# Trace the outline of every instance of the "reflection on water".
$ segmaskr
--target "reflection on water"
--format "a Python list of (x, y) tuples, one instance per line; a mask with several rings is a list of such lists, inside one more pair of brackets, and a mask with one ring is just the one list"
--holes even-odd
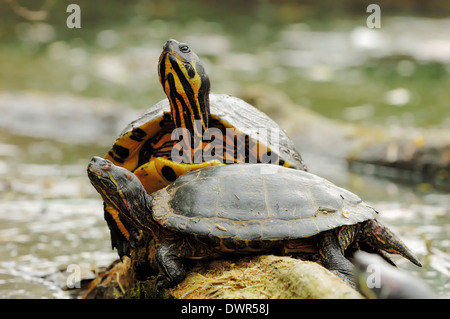
[[(109, 232), (103, 218), (102, 203), (86, 177), (85, 167), (93, 155), (103, 155), (127, 123), (136, 118), (149, 106), (165, 97), (158, 82), (156, 63), (163, 43), (170, 38), (188, 42), (205, 62), (214, 92), (237, 94), (248, 85), (261, 83), (284, 92), (297, 103), (329, 117), (355, 122), (397, 126), (450, 126), (449, 92), (450, 52), (450, 19), (383, 17), (382, 29), (367, 30), (362, 19), (337, 19), (323, 24), (295, 16), (298, 10), (275, 9), (268, 3), (257, 10), (255, 20), (249, 19), (249, 7), (243, 6), (237, 19), (227, 19), (227, 14), (212, 18), (201, 13), (198, 4), (189, 10), (198, 12), (176, 20), (177, 8), (157, 2), (147, 5), (140, 2), (128, 9), (126, 23), (83, 24), (81, 29), (70, 32), (54, 21), (16, 22), (0, 35), (9, 40), (0, 49), (0, 114), (0, 278), (0, 298), (58, 298), (69, 297), (47, 275), (76, 263), (86, 270), (106, 265), (118, 255), (110, 249)], [(419, 192), (411, 187), (348, 172), (346, 164), (333, 159), (304, 154), (311, 171), (355, 192), (382, 212), (380, 218), (393, 229), (424, 262), (424, 269), (418, 269), (399, 259), (400, 266), (425, 279), (439, 296), (450, 296), (449, 194)], [(273, 12), (288, 18), (286, 23), (274, 23)], [(96, 17), (95, 4), (87, 4), (81, 8)], [(112, 6), (111, 12), (121, 12), (122, 7)]]

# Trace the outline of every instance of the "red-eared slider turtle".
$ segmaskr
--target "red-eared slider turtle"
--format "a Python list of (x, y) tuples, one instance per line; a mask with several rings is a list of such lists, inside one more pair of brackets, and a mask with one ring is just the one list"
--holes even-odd
[(267, 164), (243, 164), (209, 167), (188, 172), (167, 187), (148, 195), (137, 177), (128, 170), (114, 165), (109, 161), (95, 156), (88, 166), (88, 175), (93, 185), (106, 203), (114, 207), (124, 220), (154, 237), (156, 244), (156, 260), (165, 277), (165, 287), (172, 286), (181, 282), (185, 276), (182, 258), (213, 258), (226, 255), (261, 253), (292, 254), (304, 252), (317, 252), (320, 263), (351, 284), (353, 266), (344, 254), (358, 248), (381, 253), (381, 250), (402, 255), (420, 267), (419, 261), (393, 233), (375, 219), (377, 212), (354, 194), (310, 173)]
[[(203, 65), (196, 54), (185, 44), (170, 39), (165, 45), (159, 60), (158, 72), (161, 84), (168, 98), (157, 103), (138, 119), (129, 124), (123, 131), (105, 157), (115, 164), (134, 172), (149, 194), (174, 181), (177, 177), (194, 168), (235, 163), (266, 163), (277, 164), (291, 168), (307, 170), (293, 143), (280, 127), (266, 115), (241, 99), (223, 94), (210, 94), (210, 81)], [(138, 237), (137, 231), (123, 220), (113, 207), (105, 205), (105, 218), (111, 231), (112, 245), (117, 248), (121, 257), (129, 254), (129, 241), (134, 242)]]

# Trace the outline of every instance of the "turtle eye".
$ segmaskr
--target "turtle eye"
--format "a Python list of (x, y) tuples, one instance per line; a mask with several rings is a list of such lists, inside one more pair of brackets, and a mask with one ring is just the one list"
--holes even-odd
[(188, 45), (184, 44), (180, 44), (179, 48), (181, 52), (185, 53), (189, 53), (191, 51)]
[(113, 164), (106, 164), (101, 167), (103, 169), (101, 170), (108, 171), (111, 169), (112, 165)]

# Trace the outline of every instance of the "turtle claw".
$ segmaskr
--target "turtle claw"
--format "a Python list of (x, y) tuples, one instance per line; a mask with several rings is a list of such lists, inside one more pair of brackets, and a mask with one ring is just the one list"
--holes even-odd
[(352, 276), (352, 274), (349, 274), (337, 271), (338, 270), (331, 270), (332, 273), (336, 275), (343, 281), (353, 288), (356, 288), (356, 286)]
[(159, 275), (156, 279), (156, 288), (157, 292), (161, 292), (163, 289), (170, 288), (173, 286), (172, 283), (167, 277), (163, 275)]

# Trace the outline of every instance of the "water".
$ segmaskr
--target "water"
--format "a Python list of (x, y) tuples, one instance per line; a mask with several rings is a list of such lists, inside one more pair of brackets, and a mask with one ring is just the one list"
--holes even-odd
[[(100, 266), (104, 266), (117, 256), (112, 252), (108, 243), (109, 232), (102, 218), (102, 204), (94, 195), (86, 178), (86, 164), (45, 164), (25, 162), (29, 160), (43, 160), (50, 155), (53, 148), (58, 148), (58, 144), (48, 140), (22, 139), (21, 147), (3, 144), (3, 151), (0, 162), (1, 171), (0, 180), (0, 298), (64, 298), (70, 296), (61, 290), (62, 281), (48, 280), (42, 277), (55, 273), (71, 264), (78, 264), (86, 270)], [(7, 154), (8, 149), (13, 153)]]
[(78, 199), (56, 200), (20, 200), (4, 202), (0, 205), (0, 209), (4, 212), (8, 212), (8, 216), (1, 216), (2, 228), (0, 232), (1, 249), (0, 272), (1, 298), (66, 298), (70, 296), (60, 289), (66, 281), (55, 282), (50, 278), (46, 280), (45, 276), (52, 275), (72, 264), (76, 264), (88, 270), (105, 265), (115, 258), (115, 254), (111, 253), (107, 240), (108, 233), (103, 222), (94, 212), (101, 212), (101, 204), (98, 200)]
[[(88, 276), (91, 269), (108, 264), (118, 256), (110, 247), (109, 232), (103, 218), (102, 203), (86, 177), (86, 166), (93, 155), (103, 155), (126, 124), (165, 96), (158, 82), (156, 63), (163, 44), (169, 37), (188, 42), (205, 62), (215, 92), (245, 96), (245, 90), (256, 85), (281, 91), (296, 103), (331, 118), (356, 123), (408, 127), (418, 126), (444, 128), (450, 126), (449, 91), (449, 20), (417, 17), (383, 17), (383, 26), (377, 33), (365, 28), (365, 12), (355, 18), (344, 16), (327, 20), (302, 19), (295, 16), (299, 8), (272, 7), (268, 4), (255, 8), (251, 5), (232, 9), (237, 18), (232, 20), (207, 5), (196, 3), (192, 7), (181, 1), (177, 4), (192, 14), (181, 16), (170, 4), (159, 8), (134, 3), (125, 8), (118, 4), (111, 5), (102, 23), (96, 21), (96, 3), (82, 5), (84, 26), (78, 30), (67, 30), (59, 12), (66, 13), (61, 4), (53, 6), (50, 20), (33, 23), (14, 16), (5, 16), (0, 25), (8, 32), (1, 33), (0, 62), (0, 192), (0, 298), (70, 298), (69, 294), (61, 290), (66, 274), (56, 280), (53, 275), (73, 264), (80, 266)], [(380, 218), (402, 238), (425, 265), (420, 269), (398, 258), (399, 266), (424, 279), (439, 297), (450, 297), (450, 228), (449, 195), (351, 172), (344, 161), (321, 154), (304, 153), (304, 157), (311, 170), (354, 192), (382, 212)], [(268, 109), (269, 115), (279, 116), (281, 110)], [(273, 11), (283, 18), (274, 19)]]
[[(62, 143), (50, 138), (46, 139), (14, 136), (8, 133), (3, 133), (4, 140), (0, 144), (0, 288), (0, 298), (70, 298), (69, 294), (61, 289), (68, 277), (60, 276), (55, 280), (54, 274), (74, 264), (87, 273), (100, 266), (106, 266), (117, 257), (116, 252), (111, 250), (108, 229), (103, 218), (102, 202), (86, 177), (86, 166), (92, 155), (104, 155), (106, 147), (93, 144), (82, 145)], [(358, 194), (381, 212), (380, 219), (397, 233), (425, 265), (420, 269), (400, 258), (396, 258), (400, 267), (426, 280), (438, 296), (449, 296), (449, 250), (450, 242), (448, 236), (450, 230), (449, 213), (450, 202), (447, 194), (435, 192), (420, 192), (416, 188), (369, 176), (359, 175), (348, 171), (345, 161), (341, 161), (324, 156), (305, 153), (304, 157), (311, 170)], [(101, 127), (102, 119), (97, 126), (81, 120), (80, 127), (86, 132)], [(128, 121), (125, 110), (117, 124), (123, 128)], [(89, 100), (77, 99), (78, 105), (89, 105)], [(73, 149), (55, 156), (56, 150)], [(135, 115), (135, 111), (130, 109), (130, 117)], [(58, 114), (49, 117), (56, 121)], [(36, 95), (33, 101), (41, 99)], [(83, 106), (78, 109), (83, 114)]]

